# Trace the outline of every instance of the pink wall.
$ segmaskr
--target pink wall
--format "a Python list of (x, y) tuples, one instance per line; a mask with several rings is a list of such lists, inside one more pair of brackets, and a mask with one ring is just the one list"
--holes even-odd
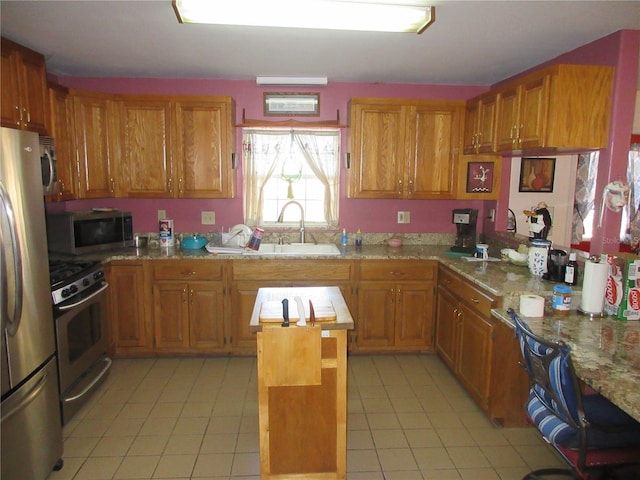
[[(195, 79), (88, 78), (64, 77), (57, 80), (62, 84), (77, 89), (110, 93), (128, 93), (226, 95), (232, 96), (236, 103), (236, 122), (241, 123), (244, 108), (246, 119), (263, 119), (263, 91), (320, 92), (320, 120), (335, 120), (338, 110), (341, 124), (347, 125), (347, 101), (353, 97), (381, 97), (465, 100), (488, 89), (483, 86), (461, 86), (331, 83), (326, 87), (297, 88), (287, 87), (259, 87), (252, 81), (199, 80)], [(346, 171), (343, 163), (341, 172), (340, 205), (340, 227), (352, 232), (359, 228), (364, 232), (409, 232), (454, 233), (455, 229), (451, 222), (451, 209), (456, 208), (478, 208), (483, 215), (484, 202), (434, 200), (430, 201), (410, 200), (359, 200), (346, 198)], [(200, 232), (224, 229), (243, 222), (243, 203), (242, 170), (240, 166), (237, 184), (237, 197), (231, 200), (191, 199), (108, 199), (72, 201), (63, 206), (54, 206), (49, 208), (77, 209), (103, 205), (133, 211), (136, 231), (155, 231), (157, 227), (157, 209), (165, 209), (169, 218), (174, 218), (176, 231)], [(216, 211), (216, 226), (200, 225), (200, 213), (203, 209)], [(411, 224), (396, 224), (398, 210), (411, 212)], [(236, 151), (241, 152), (241, 129), (237, 128)], [(347, 131), (343, 128), (342, 151), (347, 152)]]

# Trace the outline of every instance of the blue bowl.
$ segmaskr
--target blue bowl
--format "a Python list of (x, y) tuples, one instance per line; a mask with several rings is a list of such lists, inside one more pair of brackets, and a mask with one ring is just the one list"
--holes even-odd
[(184, 249), (194, 249), (194, 250), (203, 248), (208, 242), (208, 238), (201, 236), (190, 236), (188, 237), (184, 237), (181, 243), (181, 247)]

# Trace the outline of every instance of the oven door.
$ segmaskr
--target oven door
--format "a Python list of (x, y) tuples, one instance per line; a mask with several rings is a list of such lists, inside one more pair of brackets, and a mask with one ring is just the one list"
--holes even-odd
[(66, 423), (103, 381), (111, 365), (111, 361), (106, 355), (108, 344), (106, 321), (106, 298), (107, 282), (102, 282), (93, 289), (89, 289), (65, 303), (57, 305), (55, 316), (59, 371), (59, 377), (63, 417), (63, 423)]

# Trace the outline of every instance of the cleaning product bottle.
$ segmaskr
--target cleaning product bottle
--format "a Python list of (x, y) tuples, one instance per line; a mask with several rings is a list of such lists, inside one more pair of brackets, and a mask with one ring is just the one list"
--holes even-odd
[(347, 233), (345, 228), (343, 228), (341, 238), (341, 245), (343, 246), (347, 246), (348, 242), (348, 240)]
[(360, 249), (362, 246), (362, 234), (360, 229), (358, 229), (356, 233), (355, 241), (355, 245), (357, 249)]
[(578, 280), (578, 264), (576, 258), (576, 253), (570, 253), (568, 265), (567, 263), (565, 271), (564, 283), (568, 285), (575, 286)]

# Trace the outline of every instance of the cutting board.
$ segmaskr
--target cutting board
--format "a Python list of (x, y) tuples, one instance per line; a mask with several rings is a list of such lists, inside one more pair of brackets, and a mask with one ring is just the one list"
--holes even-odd
[[(281, 301), (266, 301), (262, 303), (258, 320), (262, 323), (281, 323), (283, 320), (283, 307)], [(330, 300), (326, 299), (311, 299), (314, 309), (316, 322), (335, 322), (337, 317), (334, 307)], [(289, 318), (291, 323), (297, 322), (300, 318), (298, 311), (297, 304), (293, 298), (289, 298)], [(302, 299), (305, 310), (305, 317), (308, 322), (310, 318), (309, 299)]]

